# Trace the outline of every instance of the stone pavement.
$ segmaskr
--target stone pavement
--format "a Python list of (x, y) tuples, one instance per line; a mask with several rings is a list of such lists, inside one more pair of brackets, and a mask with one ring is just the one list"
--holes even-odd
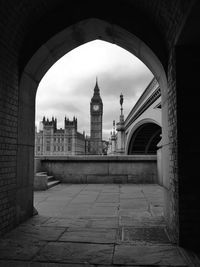
[(163, 217), (163, 198), (162, 187), (155, 185), (108, 184), (78, 184), (74, 185), (60, 184), (46, 191), (35, 192), (34, 197), (35, 207), (40, 213), (7, 234), (0, 241), (0, 266), (30, 267), (61, 267), (100, 266), (104, 267), (113, 266), (177, 266), (181, 267), (188, 266), (185, 255), (182, 249), (172, 244), (169, 239), (165, 227), (165, 223)]

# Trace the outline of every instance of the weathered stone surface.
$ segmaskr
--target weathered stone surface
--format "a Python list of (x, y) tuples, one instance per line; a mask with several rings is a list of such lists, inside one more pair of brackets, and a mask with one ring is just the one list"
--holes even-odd
[(164, 227), (160, 227), (156, 226), (158, 227), (146, 227), (148, 228), (142, 227), (123, 227), (122, 230), (122, 235), (123, 239), (122, 241), (130, 242), (134, 241), (132, 242), (142, 241), (147, 242), (166, 243), (170, 243), (170, 241), (165, 231), (165, 229)]
[(93, 218), (89, 220), (89, 227), (96, 228), (118, 228), (119, 223), (118, 221), (118, 217), (102, 217), (100, 218)]
[(105, 202), (112, 203), (118, 203), (119, 201), (119, 194), (115, 193), (116, 194), (110, 193), (103, 193), (97, 198), (96, 202), (99, 203), (97, 202), (102, 203), (107, 203)]
[[(40, 210), (39, 214), (17, 228), (8, 235), (10, 241), (0, 241), (0, 267), (4, 259), (8, 259), (10, 264), (4, 267), (15, 265), (11, 260), (17, 260), (16, 265), (21, 267), (32, 267), (64, 266), (71, 267), (88, 266), (104, 267), (113, 266), (112, 257), (116, 243), (121, 247), (116, 246), (115, 255), (115, 266), (121, 264), (125, 266), (128, 264), (135, 267), (142, 264), (137, 257), (134, 263), (133, 255), (137, 255), (138, 253), (135, 249), (139, 247), (139, 254), (144, 254), (145, 265), (151, 265), (155, 258), (164, 257), (168, 252), (166, 251), (162, 253), (158, 248), (164, 248), (167, 244), (170, 251), (175, 248), (169, 245), (169, 241), (163, 233), (165, 225), (164, 218), (157, 213), (153, 214), (152, 209), (144, 210), (140, 208), (146, 200), (148, 207), (156, 207), (151, 204), (150, 199), (163, 203), (161, 196), (162, 192), (158, 186), (140, 185), (96, 185), (59, 185), (48, 192), (44, 192), (43, 198), (40, 192), (35, 193), (35, 199), (36, 207)], [(132, 206), (136, 203), (136, 209), (126, 208), (120, 210), (120, 204)], [(138, 195), (142, 193), (145, 198), (130, 198), (134, 194)], [(155, 266), (167, 266), (166, 261), (159, 263), (155, 262)], [(35, 256), (35, 262), (27, 266), (24, 261), (31, 261)], [(170, 252), (170, 256), (174, 259), (177, 259), (177, 254)], [(57, 213), (57, 217), (51, 217), (52, 211)], [(116, 195), (120, 202), (106, 202), (115, 200)], [(81, 201), (93, 200), (91, 203), (81, 203)], [(124, 253), (122, 245), (127, 245)], [(172, 264), (173, 260), (167, 265), (172, 266), (177, 266)], [(126, 216), (120, 216), (122, 212), (125, 212)], [(122, 195), (129, 198), (121, 198)], [(98, 202), (99, 199), (105, 202)], [(157, 208), (162, 209), (162, 205)], [(150, 249), (154, 247), (156, 251)], [(17, 264), (20, 260), (21, 265)], [(45, 217), (41, 214), (47, 214)], [(138, 204), (141, 200), (141, 205)], [(152, 260), (153, 255), (156, 255)]]
[(82, 205), (83, 204), (92, 203), (96, 200), (97, 196), (98, 195), (88, 195), (84, 194), (86, 195), (80, 195), (76, 197), (76, 198), (71, 201), (71, 204), (75, 204), (78, 203)]
[(46, 220), (45, 226), (47, 226), (52, 227), (50, 226), (56, 227), (54, 226), (61, 227), (72, 227), (76, 228), (75, 227), (79, 228), (79, 227), (83, 228), (81, 227), (86, 227), (89, 223), (89, 219), (73, 218), (75, 217), (71, 218), (70, 217), (68, 218), (50, 218), (47, 222)]
[(116, 216), (118, 212), (117, 208), (115, 207), (92, 207), (89, 212), (89, 216)]
[(43, 241), (23, 240), (18, 240), (15, 238), (11, 239), (2, 239), (0, 242), (0, 259), (5, 259), (9, 260), (13, 259), (22, 260), (31, 260), (38, 252), (38, 251), (47, 243)]
[[(50, 263), (44, 262), (46, 263), (37, 262), (33, 262), (15, 261), (8, 261), (0, 260), (0, 266), (5, 267), (84, 267), (94, 267), (94, 265), (88, 264), (70, 264), (64, 263), (66, 264), (60, 263)], [(101, 266), (103, 267), (102, 264)]]
[(102, 243), (113, 243), (115, 242), (117, 237), (117, 233), (116, 229), (104, 229), (100, 228), (96, 229), (92, 228), (85, 228), (83, 229), (79, 228), (80, 229), (74, 228), (69, 228), (66, 232), (62, 234), (62, 235), (59, 239), (59, 241), (83, 242)]
[(36, 256), (34, 260), (44, 261), (51, 262), (75, 263), (80, 263), (105, 264), (111, 264), (112, 258), (113, 249), (114, 245), (102, 244), (90, 244), (78, 243), (54, 242), (50, 242), (46, 247), (42, 249), (38, 255)]
[(136, 199), (122, 199), (120, 205), (120, 209), (129, 209), (136, 210), (134, 209), (139, 210), (147, 210), (148, 208), (148, 204), (146, 200), (144, 199), (138, 198), (140, 199), (134, 198)]
[(134, 265), (160, 266), (164, 265), (165, 266), (187, 266), (186, 262), (181, 255), (177, 248), (172, 246), (166, 245), (152, 245), (148, 246), (128, 245), (116, 245), (115, 250), (113, 263), (115, 264), (130, 265)]
[(119, 221), (119, 225), (122, 226), (126, 226), (143, 227), (161, 226), (165, 226), (166, 224), (163, 217), (152, 217), (150, 213), (149, 212), (145, 212), (141, 213), (137, 212), (137, 213), (135, 212), (133, 216), (121, 216)]
[(20, 225), (32, 225), (34, 226), (41, 225), (47, 221), (48, 221), (49, 217), (47, 216), (37, 215), (29, 219), (25, 222)]
[(63, 227), (50, 227), (46, 226), (44, 227), (29, 225), (22, 225), (24, 226), (20, 226), (9, 233), (5, 235), (5, 238), (15, 240), (29, 240), (27, 241), (36, 240), (55, 241), (56, 241), (61, 234), (65, 231), (65, 228)]

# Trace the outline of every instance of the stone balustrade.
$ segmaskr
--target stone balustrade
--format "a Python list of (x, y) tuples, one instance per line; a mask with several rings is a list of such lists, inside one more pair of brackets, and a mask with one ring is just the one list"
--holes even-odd
[(37, 157), (35, 160), (35, 172), (46, 172), (50, 175), (52, 175), (63, 183), (131, 183), (158, 183), (157, 168), (157, 159), (156, 155), (132, 155), (130, 156), (75, 156), (55, 157), (51, 156), (47, 157)]

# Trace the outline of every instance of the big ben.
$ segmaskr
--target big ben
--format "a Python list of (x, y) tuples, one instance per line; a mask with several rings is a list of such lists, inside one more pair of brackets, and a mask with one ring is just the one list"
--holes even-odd
[(102, 100), (100, 96), (100, 92), (97, 79), (96, 80), (96, 84), (94, 88), (94, 93), (90, 103), (90, 119), (91, 117), (90, 126), (90, 154), (97, 155), (101, 155), (102, 153), (102, 121), (103, 109), (103, 105)]

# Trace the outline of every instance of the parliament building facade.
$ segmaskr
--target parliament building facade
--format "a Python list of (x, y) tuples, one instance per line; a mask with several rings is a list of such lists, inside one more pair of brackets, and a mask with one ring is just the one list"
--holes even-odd
[(77, 127), (77, 118), (74, 117), (73, 120), (69, 120), (69, 119), (65, 117), (64, 122), (64, 128), (57, 129), (57, 119), (53, 117), (51, 120), (44, 118), (40, 124), (39, 132), (35, 131), (35, 156), (57, 156), (90, 155), (105, 155), (107, 150), (106, 148), (107, 142), (102, 140), (102, 130), (103, 108), (103, 104), (102, 100), (100, 96), (100, 92), (97, 80), (94, 88), (94, 92), (90, 104), (90, 137), (87, 137), (84, 132), (82, 133), (78, 132)]

